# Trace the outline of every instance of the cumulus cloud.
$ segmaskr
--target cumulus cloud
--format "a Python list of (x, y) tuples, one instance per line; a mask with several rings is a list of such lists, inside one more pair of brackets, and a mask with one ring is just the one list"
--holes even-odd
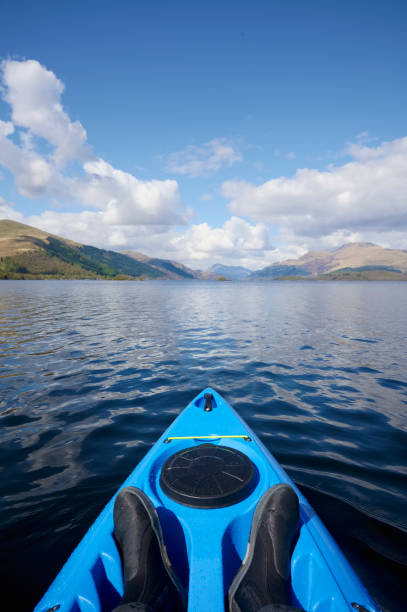
[[(177, 181), (172, 180), (158, 181), (159, 180), (142, 181), (130, 174), (114, 168), (102, 159), (98, 159), (84, 164), (84, 169), (87, 174), (86, 179), (78, 180), (71, 188), (80, 200), (89, 206), (103, 210), (104, 221), (112, 225), (135, 224), (166, 224), (183, 223), (184, 219), (179, 212), (181, 208), (181, 203)], [(185, 219), (190, 215), (189, 211), (185, 211)]]
[(206, 175), (217, 171), (224, 166), (230, 166), (237, 162), (242, 161), (242, 155), (234, 143), (225, 138), (216, 138), (200, 146), (191, 145), (182, 151), (173, 153), (167, 158), (167, 169), (174, 173), (196, 177)]
[(56, 177), (56, 173), (52, 164), (47, 162), (45, 158), (26, 147), (20, 147), (13, 142), (9, 137), (14, 133), (14, 125), (10, 122), (6, 122), (0, 121), (0, 165), (6, 167), (14, 174), (17, 187), (22, 196), (34, 198), (40, 196), (45, 192)]
[(23, 215), (14, 208), (12, 203), (7, 203), (0, 195), (0, 219), (4, 219), (22, 222), (23, 220)]
[[(11, 106), (11, 121), (0, 121), (0, 164), (10, 170), (14, 175), (17, 188), (22, 195), (29, 198), (50, 197), (98, 210), (103, 216), (104, 222), (114, 225), (127, 224), (184, 224), (192, 213), (182, 207), (177, 181), (171, 180), (161, 181), (155, 180), (143, 181), (130, 174), (115, 168), (104, 160), (94, 156), (87, 142), (86, 132), (79, 121), (72, 121), (64, 110), (61, 101), (64, 85), (54, 74), (35, 60), (20, 61), (6, 60), (1, 63), (3, 99)], [(75, 162), (81, 169), (73, 175), (69, 170), (69, 162)], [(52, 152), (43, 153), (48, 146)]]
[(103, 212), (99, 211), (84, 211), (76, 213), (67, 213), (48, 210), (36, 215), (25, 217), (24, 222), (35, 227), (62, 237), (84, 244), (90, 244), (97, 247), (111, 249), (119, 251), (130, 249), (144, 252), (153, 256), (162, 256), (171, 247), (170, 240), (179, 234), (169, 225), (112, 225), (106, 222)]
[(86, 142), (87, 136), (85, 130), (79, 121), (72, 122), (62, 108), (61, 99), (65, 86), (53, 73), (45, 68), (36, 60), (19, 61), (5, 60), (1, 64), (5, 89), (4, 99), (10, 104), (12, 111), (12, 120), (15, 125), (28, 129), (31, 134), (42, 137), (55, 147), (54, 156), (57, 167), (63, 167), (69, 159), (87, 159), (90, 154), (89, 148)]
[(232, 213), (246, 216), (256, 221), (280, 227), (280, 238), (299, 244), (311, 244), (316, 241), (347, 242), (356, 237), (407, 229), (407, 137), (370, 147), (360, 141), (348, 146), (347, 152), (354, 160), (341, 166), (331, 166), (325, 171), (304, 168), (298, 170), (292, 178), (282, 177), (270, 180), (260, 185), (238, 180), (224, 182), (222, 189), (223, 195), (230, 200), (229, 206)]
[(234, 216), (225, 222), (223, 226), (218, 228), (212, 228), (206, 223), (190, 226), (183, 234), (172, 239), (171, 243), (176, 251), (183, 254), (183, 259), (200, 265), (209, 264), (209, 262), (220, 261), (237, 265), (242, 262), (255, 261), (264, 257), (265, 253), (273, 249), (270, 243), (267, 228), (261, 224), (252, 225), (243, 219)]

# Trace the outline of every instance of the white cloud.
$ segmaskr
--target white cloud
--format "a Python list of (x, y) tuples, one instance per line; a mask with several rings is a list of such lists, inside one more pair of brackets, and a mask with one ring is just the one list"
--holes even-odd
[(96, 211), (83, 211), (79, 213), (64, 213), (47, 210), (40, 214), (27, 217), (23, 222), (59, 236), (67, 238), (83, 244), (89, 244), (102, 248), (110, 248), (117, 251), (131, 249), (143, 251), (143, 249), (152, 255), (157, 255), (153, 249), (158, 248), (162, 251), (166, 249), (170, 237), (176, 235), (176, 231), (165, 225), (112, 225), (106, 222), (104, 212)]
[(89, 148), (86, 142), (86, 132), (79, 121), (71, 122), (68, 116), (63, 110), (60, 98), (66, 86), (56, 77), (54, 73), (46, 69), (36, 60), (19, 61), (5, 60), (1, 64), (5, 89), (4, 99), (9, 103), (12, 109), (12, 120), (15, 125), (28, 129), (31, 134), (42, 137), (55, 147), (54, 157), (57, 168), (63, 167), (69, 159), (87, 159), (90, 154)]
[[(94, 156), (86, 140), (86, 132), (78, 121), (72, 122), (62, 107), (61, 100), (64, 84), (50, 71), (34, 60), (21, 61), (5, 60), (1, 65), (4, 99), (10, 104), (12, 121), (0, 121), (0, 164), (10, 170), (14, 175), (18, 190), (24, 197), (35, 198), (41, 196), (49, 197), (98, 210), (103, 214), (104, 222), (114, 225), (127, 224), (184, 224), (191, 215), (191, 211), (182, 207), (177, 181), (171, 180), (161, 181), (155, 180), (143, 181), (130, 174), (115, 168), (105, 161)], [(69, 161), (79, 163), (80, 170), (74, 174), (68, 172), (67, 167)], [(44, 139), (52, 151), (44, 155)]]
[(6, 137), (14, 133), (14, 126), (12, 122), (8, 122), (2, 121), (0, 119), (0, 137)]
[(38, 215), (32, 215), (27, 217), (24, 222), (28, 224), (53, 234), (86, 244), (91, 244), (97, 246), (102, 246), (104, 240), (106, 240), (113, 228), (103, 227), (103, 212), (85, 211), (78, 213), (64, 213), (47, 210)]
[(13, 208), (13, 203), (7, 203), (0, 195), (0, 219), (4, 220), (4, 219), (22, 222), (23, 220), (23, 215), (19, 212)]
[(258, 186), (245, 181), (236, 180), (225, 182), (222, 188), (223, 195), (230, 199), (230, 209), (232, 213), (246, 216), (256, 221), (280, 227), (280, 238), (291, 241), (295, 244), (310, 245), (318, 241), (348, 241), (354, 236), (367, 236), (369, 232), (377, 235), (407, 228), (407, 137), (374, 147), (368, 147), (359, 142), (348, 146), (348, 153), (355, 160), (341, 166), (331, 166), (325, 171), (304, 168), (298, 170), (292, 178), (282, 177), (270, 180)]
[(114, 225), (127, 224), (131, 225), (144, 224), (166, 224), (183, 223), (185, 219), (180, 215), (181, 203), (177, 181), (172, 180), (158, 181), (159, 180), (142, 181), (130, 174), (114, 168), (102, 159), (98, 159), (84, 164), (84, 168), (88, 178), (77, 181), (74, 190), (81, 201), (92, 207), (103, 209), (105, 222)]
[(237, 162), (242, 161), (242, 155), (234, 143), (225, 138), (216, 138), (200, 146), (191, 145), (182, 151), (173, 153), (167, 157), (167, 169), (172, 172), (183, 175), (189, 175), (193, 177), (201, 176), (215, 172), (224, 166), (230, 166)]
[(34, 198), (39, 196), (46, 192), (52, 182), (56, 177), (56, 173), (53, 166), (40, 155), (27, 148), (23, 148), (18, 146), (8, 137), (14, 133), (14, 126), (9, 122), (1, 122), (0, 129), (0, 165), (6, 167), (14, 174), (17, 187), (22, 196)]
[(203, 201), (209, 201), (213, 199), (213, 195), (208, 193), (207, 193), (200, 195), (200, 200)]
[(239, 265), (244, 261), (256, 261), (259, 268), (258, 260), (264, 257), (265, 252), (274, 249), (270, 244), (267, 228), (262, 224), (251, 225), (243, 219), (236, 217), (232, 217), (219, 228), (212, 228), (206, 223), (190, 226), (183, 234), (173, 238), (170, 243), (180, 255), (183, 261), (187, 261), (192, 265), (203, 267), (217, 261)]

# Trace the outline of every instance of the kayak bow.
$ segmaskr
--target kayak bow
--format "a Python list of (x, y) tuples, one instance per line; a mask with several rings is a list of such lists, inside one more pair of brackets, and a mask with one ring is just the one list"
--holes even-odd
[[(300, 532), (291, 559), (292, 603), (309, 612), (381, 612), (310, 505), (275, 459), (245, 423), (218, 393), (208, 387), (188, 405), (164, 433), (122, 485), (139, 487), (150, 498), (158, 513), (169, 558), (188, 594), (188, 612), (223, 612), (228, 589), (246, 553), (253, 514), (257, 503), (268, 488), (278, 483), (288, 483), (296, 490), (300, 503)], [(123, 591), (121, 559), (113, 536), (113, 498), (107, 505), (76, 548), (36, 608), (35, 612), (106, 612), (118, 605)], [(202, 452), (207, 455), (209, 446), (212, 456), (206, 478), (200, 481), (196, 469)], [(185, 467), (192, 458), (195, 469)], [(183, 478), (173, 478), (176, 468)]]

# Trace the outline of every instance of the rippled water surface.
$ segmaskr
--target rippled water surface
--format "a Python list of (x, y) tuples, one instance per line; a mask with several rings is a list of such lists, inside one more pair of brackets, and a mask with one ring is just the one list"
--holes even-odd
[(3, 281), (0, 285), (0, 309), (1, 537), (3, 601), (12, 598), (15, 610), (30, 610), (93, 520), (131, 470), (182, 408), (204, 387), (211, 385), (235, 407), (303, 490), (377, 600), (389, 611), (406, 610), (405, 590), (407, 511), (407, 283), (283, 282), (264, 283), (49, 281)]

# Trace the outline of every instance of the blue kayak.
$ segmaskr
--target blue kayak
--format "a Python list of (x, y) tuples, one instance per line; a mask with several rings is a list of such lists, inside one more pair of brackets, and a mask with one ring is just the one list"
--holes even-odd
[[(260, 498), (272, 486), (279, 483), (289, 483), (297, 493), (300, 504), (300, 531), (291, 559), (292, 603), (308, 612), (381, 612), (314, 511), (280, 465), (246, 424), (218, 393), (208, 387), (188, 405), (164, 433), (122, 485), (138, 487), (148, 496), (158, 513), (169, 558), (188, 595), (188, 612), (223, 612), (228, 590), (246, 554), (253, 514)], [(123, 579), (120, 555), (113, 536), (113, 498), (107, 505), (76, 548), (36, 607), (34, 612), (108, 612), (119, 604), (123, 591)], [(202, 454), (211, 450), (213, 466), (199, 486), (197, 474), (185, 467), (192, 457), (197, 465)], [(218, 463), (223, 456), (232, 454), (235, 458), (221, 482), (216, 476)], [(184, 476), (173, 479), (175, 471)]]

